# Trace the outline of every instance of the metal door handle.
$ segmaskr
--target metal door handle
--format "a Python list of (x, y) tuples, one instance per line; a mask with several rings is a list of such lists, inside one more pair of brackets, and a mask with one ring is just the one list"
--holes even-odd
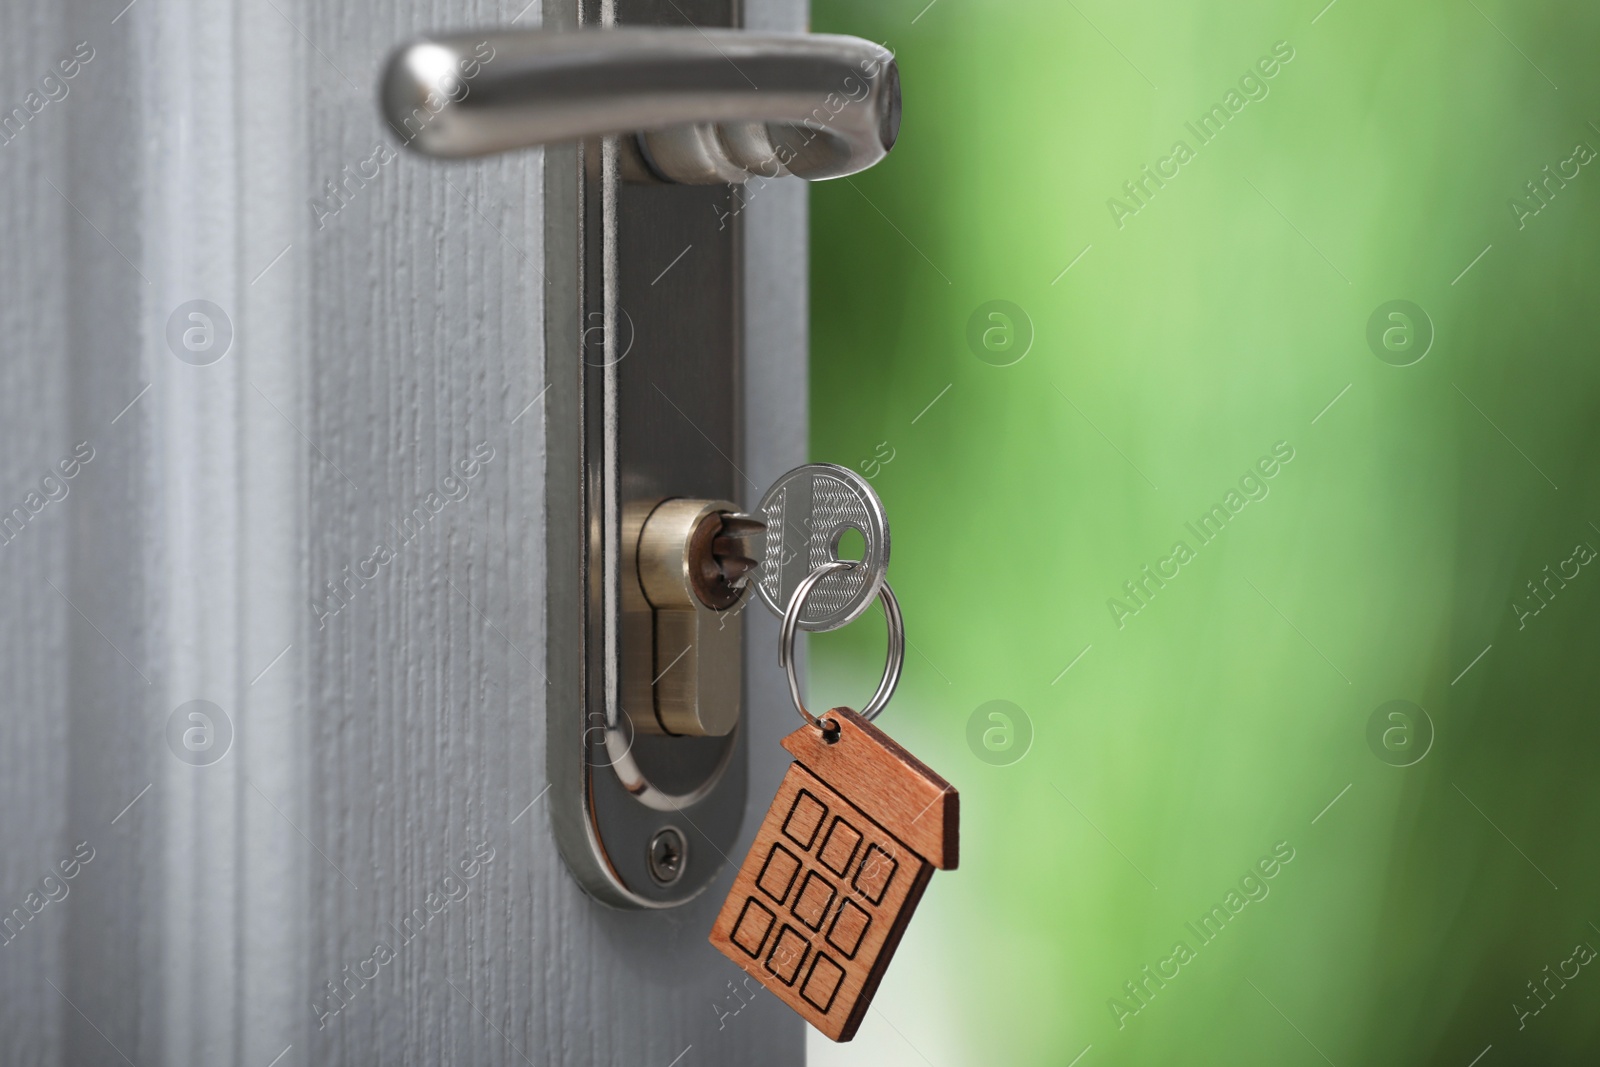
[(427, 155), (456, 159), (564, 141), (619, 134), (638, 149), (636, 163), (649, 179), (690, 184), (739, 183), (754, 177), (793, 175), (812, 180), (844, 176), (871, 167), (885, 156), (896, 141), (900, 118), (900, 85), (894, 56), (881, 46), (849, 36), (751, 33), (729, 29), (608, 28), (568, 31), (523, 30), (431, 37), (403, 46), (392, 55), (380, 95), (386, 119), (411, 147)]

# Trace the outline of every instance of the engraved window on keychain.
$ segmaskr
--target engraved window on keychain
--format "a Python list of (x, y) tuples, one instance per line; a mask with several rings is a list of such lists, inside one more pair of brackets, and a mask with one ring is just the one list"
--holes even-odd
[(871, 723), (892, 696), (904, 662), (904, 626), (898, 603), (886, 580), (879, 590), (889, 628), (889, 649), (883, 680), (862, 713), (838, 707), (817, 718), (802, 703), (793, 655), (795, 629), (813, 587), (829, 575), (858, 565), (837, 559), (817, 567), (797, 587), (783, 613), (779, 652), (794, 702), (806, 724), (780, 742), (794, 756), (712, 929), (711, 943), (824, 1034), (838, 1042), (853, 1038), (934, 869), (955, 869), (958, 855), (958, 792)]

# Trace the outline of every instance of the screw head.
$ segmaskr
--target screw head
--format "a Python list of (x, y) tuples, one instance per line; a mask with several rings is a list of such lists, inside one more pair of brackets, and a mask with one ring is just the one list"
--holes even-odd
[(687, 843), (681, 832), (673, 826), (661, 828), (650, 840), (648, 852), (648, 869), (653, 880), (664, 886), (673, 884), (681, 878), (686, 866)]

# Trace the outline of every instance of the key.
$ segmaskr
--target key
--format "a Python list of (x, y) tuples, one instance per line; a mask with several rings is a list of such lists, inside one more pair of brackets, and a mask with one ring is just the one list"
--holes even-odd
[[(832, 1040), (849, 1041), (856, 1033), (934, 869), (955, 869), (958, 858), (959, 795), (953, 787), (868, 721), (885, 705), (898, 677), (904, 647), (903, 626), (893, 595), (884, 582), (884, 607), (890, 623), (890, 660), (878, 692), (861, 714), (840, 706), (817, 718), (795, 701), (807, 723), (780, 742), (794, 757), (714, 924), (709, 940), (715, 947)], [(822, 565), (801, 583), (785, 615), (779, 655), (797, 695), (792, 648), (795, 625), (811, 589), (852, 564), (838, 561)]]
[(785, 473), (765, 492), (755, 512), (767, 527), (759, 540), (760, 562), (755, 585), (758, 597), (780, 618), (798, 586), (821, 565), (838, 560), (840, 540), (850, 529), (860, 531), (866, 544), (857, 567), (832, 571), (817, 583), (797, 626), (810, 632), (838, 629), (860, 616), (877, 596), (888, 568), (890, 543), (887, 519), (881, 502), (869, 484), (849, 469), (831, 464), (809, 464)]

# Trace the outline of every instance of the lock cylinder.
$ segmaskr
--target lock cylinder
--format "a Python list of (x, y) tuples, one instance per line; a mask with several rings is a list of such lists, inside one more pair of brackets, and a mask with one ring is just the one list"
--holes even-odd
[(742, 703), (742, 630), (737, 611), (750, 593), (749, 577), (757, 566), (752, 539), (766, 528), (762, 521), (740, 514), (732, 502), (681, 498), (659, 502), (624, 540), (633, 544), (638, 588), (625, 597), (625, 642), (624, 707), (637, 732), (710, 737), (727, 736), (737, 725)]

